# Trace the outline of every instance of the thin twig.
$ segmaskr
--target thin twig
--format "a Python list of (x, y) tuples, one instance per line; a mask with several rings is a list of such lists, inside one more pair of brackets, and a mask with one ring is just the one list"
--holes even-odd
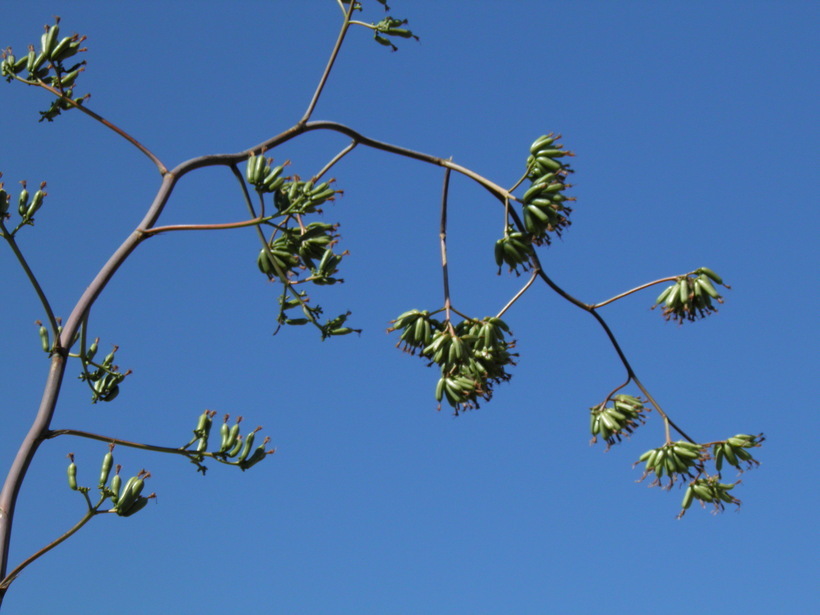
[[(89, 315), (87, 312), (80, 328), (81, 335), (80, 336), (80, 354), (79, 356), (85, 359), (87, 347), (87, 341), (88, 321)], [(85, 372), (85, 365), (84, 370)]]
[(509, 228), (510, 202), (509, 194), (504, 197), (504, 226), (502, 235), (504, 238), (508, 238)]
[[(289, 283), (285, 274), (278, 265), (271, 252), (269, 242), (262, 230), (260, 225), (255, 225), (257, 234), (269, 259), (281, 281), (284, 285), (289, 286)], [(250, 211), (255, 215), (249, 192), (243, 178), (236, 165), (231, 165), (231, 170), (242, 187), (245, 198), (246, 204)]]
[(528, 168), (527, 170), (515, 184), (510, 188), (507, 190), (511, 193), (526, 179), (529, 173), (530, 169)]
[(181, 448), (165, 447), (135, 442), (120, 439), (85, 431), (72, 429), (60, 429), (56, 430), (49, 430), (44, 436), (44, 440), (51, 439), (59, 436), (66, 435), (76, 436), (127, 447), (156, 452), (181, 455), (187, 457), (197, 456), (201, 455), (208, 456), (212, 456), (210, 453), (193, 451)]
[(242, 174), (239, 170), (237, 165), (235, 163), (228, 165), (232, 173), (239, 183), (241, 188), (246, 205), (252, 217), (254, 218), (258, 217), (253, 206), (249, 190)]
[(670, 426), (676, 430), (681, 436), (690, 442), (695, 443), (696, 441), (692, 438), (678, 426), (671, 419), (662, 409), (646, 388), (634, 374), (631, 378), (658, 412), (665, 422), (665, 434), (667, 443), (671, 441), (669, 430)]
[(449, 279), (446, 244), (448, 193), (449, 187), (450, 169), (446, 168), (444, 174), (441, 205), (440, 230), (440, 243), (442, 266), (444, 300), (444, 304), (446, 320), (450, 321), (450, 310), (451, 302), (450, 298)]
[(158, 227), (153, 227), (143, 231), (146, 236), (149, 236), (165, 232), (176, 231), (191, 231), (214, 230), (224, 230), (241, 228), (245, 228), (251, 226), (257, 226), (271, 220), (274, 216), (266, 216), (238, 222), (218, 224), (201, 224), (179, 225), (173, 225)]
[(324, 71), (306, 111), (298, 125), (304, 125), (310, 118), (313, 112), (328, 78), (345, 37), (350, 24), (350, 19), (355, 6), (355, 1), (351, 1), (335, 44), (327, 64)]
[(626, 381), (622, 384), (617, 387), (609, 393), (605, 399), (604, 403), (600, 405), (604, 406), (607, 400), (611, 399), (618, 391), (628, 386), (632, 379), (627, 377)]
[(357, 141), (353, 140), (350, 144), (343, 149), (326, 164), (312, 179), (312, 181), (316, 182), (336, 164), (340, 160), (354, 149), (357, 145)]
[(10, 572), (0, 583), (0, 591), (5, 591), (15, 579), (28, 565), (69, 538), (86, 524), (90, 519), (99, 514), (104, 514), (108, 511), (100, 511), (96, 509), (106, 500), (102, 498), (95, 507), (89, 509), (79, 522), (61, 536), (28, 557)]
[(599, 308), (634, 293), (657, 284), (669, 281), (674, 281), (681, 276), (672, 276), (653, 281), (634, 288), (600, 303), (589, 306), (594, 309)]
[(117, 126), (85, 106), (76, 102), (62, 93), (58, 89), (41, 81), (33, 82), (18, 77), (15, 78), (29, 85), (33, 85), (41, 87), (47, 90), (57, 97), (96, 120), (122, 137), (132, 144), (150, 159), (157, 167), (161, 175), (167, 174), (167, 168), (152, 152), (133, 137)]
[(58, 341), (58, 324), (49, 302), (35, 275), (29, 266), (22, 252), (19, 248), (15, 240), (14, 235), (8, 232), (5, 226), (1, 215), (0, 217), (0, 231), (14, 253), (35, 291), (46, 313), (55, 342)]
[(534, 269), (530, 278), (526, 283), (516, 294), (499, 312), (496, 316), (496, 318), (501, 318), (506, 311), (525, 293), (534, 282), (537, 277), (538, 273), (541, 270), (537, 268)]

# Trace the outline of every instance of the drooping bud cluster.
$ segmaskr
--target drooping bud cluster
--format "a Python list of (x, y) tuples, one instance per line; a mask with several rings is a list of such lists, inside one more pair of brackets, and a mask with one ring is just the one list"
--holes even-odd
[(567, 204), (576, 198), (564, 195), (564, 190), (572, 186), (565, 180), (573, 170), (560, 159), (575, 155), (555, 141), (561, 136), (550, 133), (537, 138), (531, 145), (524, 179), (529, 180), (530, 184), (521, 198), (523, 227), (517, 229), (508, 224), (504, 236), (497, 240), (494, 249), (495, 260), (500, 272), (503, 264), (519, 276), (519, 266), (523, 272), (529, 269), (534, 246), (551, 244), (551, 234), (560, 237), (564, 229), (570, 225), (569, 215), (573, 209)]
[(465, 319), (453, 327), (449, 322), (435, 320), (428, 311), (410, 310), (393, 321), (388, 331), (401, 331), (398, 345), (411, 354), (417, 354), (422, 358), (440, 367), (440, 376), (435, 393), (438, 403), (445, 399), (454, 409), (455, 414), (465, 410), (479, 407), (479, 399), (491, 400), (494, 385), (508, 380), (512, 377), (506, 370), (507, 366), (514, 365), (515, 354), (509, 353), (516, 343), (505, 339), (511, 333), (509, 327), (498, 317), (487, 317), (481, 320)]
[(613, 405), (608, 407), (605, 403), (590, 409), (590, 430), (592, 437), (591, 444), (596, 443), (599, 434), (607, 444), (607, 449), (629, 435), (641, 424), (645, 422), (643, 414), (647, 411), (641, 399), (626, 394), (617, 394), (612, 399)]
[(297, 279), (301, 273), (309, 274), (302, 280), (321, 285), (330, 285), (343, 281), (332, 277), (337, 271), (344, 254), (334, 254), (331, 248), (338, 242), (339, 237), (336, 233), (338, 225), (315, 222), (302, 229), (298, 228), (286, 228), (268, 244), (268, 249), (262, 248), (257, 258), (257, 264), (260, 270), (272, 279), (283, 275), (289, 280)]
[(550, 134), (540, 137), (530, 146), (530, 154), (527, 160), (527, 177), (532, 183), (522, 196), (524, 224), (526, 230), (531, 236), (531, 240), (535, 245), (550, 244), (550, 232), (560, 237), (563, 229), (570, 225), (569, 216), (572, 210), (566, 203), (576, 200), (565, 195), (563, 191), (572, 186), (565, 181), (573, 171), (569, 166), (563, 163), (561, 159), (575, 154), (564, 149), (563, 145), (554, 142), (561, 136)]
[(696, 479), (687, 486), (681, 505), (682, 509), (677, 518), (682, 517), (695, 499), (701, 502), (701, 505), (713, 504), (715, 511), (722, 511), (725, 507), (725, 503), (733, 504), (739, 507), (742, 501), (728, 493), (741, 481), (733, 483), (719, 483), (719, 477), (711, 476), (709, 477)]
[[(726, 440), (703, 444), (682, 440), (675, 442), (669, 442), (658, 448), (649, 450), (641, 455), (635, 465), (645, 463), (641, 481), (654, 473), (655, 478), (650, 486), (662, 485), (663, 477), (667, 479), (666, 489), (670, 489), (674, 484), (690, 479), (686, 489), (679, 518), (683, 516), (694, 500), (700, 501), (702, 505), (713, 504), (715, 511), (723, 510), (725, 502), (740, 506), (741, 501), (728, 493), (739, 481), (730, 484), (722, 483), (721, 472), (725, 461), (742, 473), (745, 469), (750, 469), (760, 464), (747, 449), (759, 447), (765, 439), (763, 435), (738, 434)], [(709, 474), (706, 467), (707, 462), (714, 463), (715, 473)]]
[(714, 460), (716, 469), (720, 472), (722, 469), (724, 460), (739, 471), (743, 471), (742, 465), (746, 464), (746, 469), (750, 469), (760, 464), (754, 459), (747, 449), (759, 446), (763, 438), (761, 436), (757, 436), (746, 434), (738, 434), (722, 442), (717, 442), (712, 445), (712, 457)]
[(515, 272), (519, 276), (518, 267), (522, 267), (522, 271), (527, 271), (530, 267), (530, 258), (533, 252), (533, 248), (529, 237), (523, 233), (514, 231), (509, 227), (507, 233), (501, 238), (496, 241), (494, 253), (496, 263), (498, 266), (498, 273), (501, 273), (502, 266), (506, 264), (511, 272)]
[(709, 313), (718, 311), (713, 302), (723, 303), (723, 298), (717, 291), (712, 282), (731, 288), (723, 282), (721, 277), (709, 268), (701, 267), (691, 274), (679, 277), (676, 282), (663, 290), (658, 297), (652, 309), (663, 303), (662, 314), (666, 320), (674, 320), (682, 324), (685, 320), (694, 321), (699, 317), (704, 319)]
[(654, 472), (656, 484), (660, 484), (664, 476), (668, 477), (670, 487), (681, 476), (690, 476), (696, 464), (701, 465), (702, 451), (701, 445), (683, 440), (666, 444), (658, 448), (647, 451), (639, 457), (639, 462), (645, 462), (644, 478)]

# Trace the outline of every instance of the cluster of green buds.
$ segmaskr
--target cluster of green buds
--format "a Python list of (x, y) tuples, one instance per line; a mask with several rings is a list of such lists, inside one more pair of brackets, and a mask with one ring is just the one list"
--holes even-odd
[[(419, 40), (418, 36), (414, 35), (409, 29), (403, 27), (408, 23), (408, 20), (388, 16), (376, 23), (366, 23), (359, 21), (350, 22), (357, 25), (369, 28), (374, 31), (374, 40), (378, 43), (385, 46), (390, 47), (393, 52), (399, 50), (395, 45), (388, 37), (394, 37)], [(353, 11), (362, 11), (362, 2), (353, 0)], [(387, 4), (386, 0), (377, 0), (383, 7), (385, 11), (389, 11), (390, 7)], [(352, 0), (341, 0), (342, 5), (349, 5)]]
[(667, 320), (674, 320), (682, 324), (685, 320), (694, 321), (699, 317), (704, 319), (709, 313), (718, 311), (713, 302), (723, 303), (723, 298), (717, 291), (713, 283), (730, 288), (717, 273), (706, 267), (702, 267), (689, 274), (677, 278), (675, 282), (663, 290), (658, 297), (652, 309), (663, 304), (662, 316)]
[(501, 273), (502, 266), (506, 264), (509, 268), (509, 271), (514, 272), (519, 275), (518, 267), (522, 267), (522, 271), (527, 271), (530, 267), (533, 250), (532, 244), (529, 237), (523, 233), (515, 231), (509, 226), (504, 236), (496, 241), (494, 251), (495, 260), (498, 267), (498, 273)]
[(641, 481), (654, 472), (655, 478), (652, 485), (660, 485), (665, 475), (669, 481), (668, 486), (671, 487), (680, 477), (685, 476), (692, 477), (692, 470), (701, 471), (703, 466), (702, 462), (704, 458), (702, 445), (682, 440), (675, 442), (669, 442), (658, 448), (647, 451), (639, 457), (638, 463), (645, 462), (644, 472)]
[[(78, 378), (89, 383), (92, 393), (92, 403), (99, 401), (112, 401), (119, 393), (119, 385), (126, 377), (132, 373), (130, 369), (125, 372), (119, 372), (119, 366), (114, 364), (115, 355), (119, 347), (115, 345), (111, 352), (99, 363), (93, 362), (99, 347), (99, 338), (96, 338), (93, 342), (81, 355), (83, 371)], [(90, 368), (96, 368), (92, 372)]]
[[(21, 219), (20, 226), (25, 225), (34, 225), (34, 215), (42, 207), (45, 197), (49, 194), (43, 190), (47, 186), (45, 181), (41, 182), (39, 188), (33, 195), (28, 192), (26, 180), (21, 180), (20, 183), (22, 187), (17, 200), (17, 212)], [(0, 182), (0, 222), (10, 216), (9, 211), (11, 200), (11, 195), (5, 190), (4, 183)]]
[[(265, 194), (272, 193), (276, 214), (265, 218), (264, 224), (274, 229), (257, 255), (257, 268), (270, 279), (282, 281), (283, 291), (279, 298), (278, 330), (283, 325), (302, 325), (311, 323), (320, 329), (323, 341), (328, 337), (348, 334), (359, 330), (344, 326), (349, 312), (322, 323), (320, 318), (324, 310), (318, 305), (310, 305), (307, 293), (294, 289), (298, 284), (311, 283), (322, 287), (345, 281), (335, 276), (346, 252), (338, 253), (332, 249), (339, 242), (338, 225), (316, 221), (305, 225), (304, 216), (323, 212), (318, 208), (343, 192), (330, 186), (335, 180), (321, 182), (303, 181), (297, 176), (283, 177), (282, 172), (289, 162), (274, 167), (272, 159), (253, 154), (247, 162), (246, 178), (263, 199)], [(299, 307), (304, 316), (294, 316), (288, 312)]]
[[(319, 222), (314, 222), (304, 227), (281, 227), (281, 233), (274, 235), (260, 251), (257, 257), (257, 265), (260, 271), (272, 279), (284, 277), (291, 282), (311, 282), (318, 285), (330, 285), (343, 281), (332, 276), (337, 273), (339, 264), (346, 253), (337, 254), (331, 249), (339, 241), (338, 225)], [(300, 279), (302, 273), (309, 274)]]
[(18, 199), (18, 214), (20, 215), (22, 224), (34, 225), (34, 215), (42, 206), (44, 199), (47, 194), (43, 189), (46, 187), (46, 181), (41, 182), (38, 190), (32, 195), (30, 201), (25, 179), (19, 183), (23, 186)]
[[(65, 99), (70, 99), (77, 104), (81, 104), (89, 95), (73, 98), (73, 87), (78, 76), (84, 69), (84, 61), (68, 66), (64, 63), (77, 54), (87, 50), (82, 45), (86, 37), (75, 34), (59, 38), (59, 17), (57, 17), (54, 25), (45, 25), (39, 52), (30, 44), (27, 55), (17, 58), (10, 47), (3, 51), (3, 60), (0, 66), (0, 72), (9, 82), (16, 78), (32, 83), (46, 83), (59, 91), (62, 97), (54, 101), (49, 110), (41, 113), (41, 121), (46, 120), (51, 121), (63, 110), (70, 109), (72, 105)], [(26, 77), (20, 77), (24, 72)]]
[(419, 37), (413, 34), (411, 30), (402, 27), (408, 23), (407, 19), (399, 19), (388, 16), (383, 19), (379, 22), (371, 25), (374, 32), (374, 40), (379, 44), (390, 47), (393, 52), (398, 50), (397, 46), (387, 37), (396, 37), (408, 39), (412, 38), (418, 41)]
[(458, 415), (460, 411), (479, 407), (479, 399), (491, 400), (494, 385), (508, 380), (512, 377), (506, 370), (507, 366), (514, 365), (515, 354), (509, 352), (515, 345), (514, 341), (507, 341), (506, 336), (511, 334), (509, 327), (500, 318), (466, 319), (454, 326), (450, 322), (435, 320), (429, 311), (411, 310), (402, 314), (393, 321), (388, 331), (401, 331), (398, 346), (412, 355), (417, 354), (422, 358), (440, 367), (440, 377), (436, 386), (435, 395), (440, 407), (440, 402), (445, 399)]
[(289, 161), (281, 165), (273, 166), (273, 159), (265, 157), (263, 153), (259, 155), (252, 154), (249, 158), (246, 169), (246, 179), (256, 190), (260, 194), (272, 193), (274, 197), (274, 204), (278, 214), (282, 216), (299, 215), (321, 212), (319, 206), (326, 202), (335, 200), (335, 195), (343, 192), (332, 188), (333, 179), (316, 184), (313, 180), (303, 181), (297, 176), (287, 177), (281, 175)]
[(717, 471), (720, 472), (723, 466), (724, 460), (742, 473), (744, 464), (748, 470), (760, 464), (751, 454), (747, 449), (759, 447), (764, 438), (760, 435), (738, 434), (724, 441), (713, 443), (712, 448), (712, 456)]
[(249, 158), (246, 169), (246, 179), (260, 194), (269, 193), (273, 193), (285, 184), (286, 178), (281, 175), (284, 168), (290, 163), (287, 161), (282, 165), (272, 167), (273, 159), (267, 158), (262, 154), (258, 155), (252, 154)]
[(240, 432), (241, 416), (237, 418), (233, 425), (229, 425), (230, 415), (225, 413), (223, 423), (220, 428), (220, 444), (218, 449), (208, 452), (209, 442), (213, 421), (216, 411), (210, 410), (205, 410), (198, 419), (196, 427), (193, 431), (194, 437), (183, 449), (196, 445), (196, 454), (191, 458), (197, 465), (199, 471), (205, 473), (205, 467), (200, 464), (206, 454), (216, 460), (227, 465), (234, 465), (244, 471), (262, 461), (266, 456), (274, 453), (276, 449), (268, 449), (267, 446), (271, 439), (267, 437), (254, 449), (256, 434), (262, 427), (257, 427), (243, 436)]
[[(656, 476), (650, 486), (662, 485), (664, 476), (668, 482), (664, 487), (668, 489), (678, 482), (687, 484), (679, 519), (696, 499), (701, 505), (712, 504), (716, 512), (723, 510), (726, 503), (740, 505), (741, 501), (727, 493), (741, 481), (729, 484), (721, 482), (721, 472), (725, 460), (740, 472), (760, 465), (748, 450), (760, 446), (765, 439), (763, 435), (738, 434), (726, 440), (702, 444), (682, 440), (675, 442), (668, 442), (659, 448), (651, 449), (641, 455), (635, 465), (644, 462), (644, 470), (641, 481), (651, 475)], [(707, 462), (714, 462), (715, 474), (709, 474), (706, 467)]]
[(320, 212), (319, 206), (326, 202), (335, 200), (335, 195), (343, 192), (335, 189), (330, 185), (336, 180), (323, 181), (317, 184), (311, 180), (301, 181), (298, 176), (294, 176), (284, 183), (280, 189), (274, 192), (274, 205), (280, 215), (302, 215)]
[[(117, 464), (113, 478), (110, 476), (114, 461), (113, 454), (114, 444), (112, 443), (102, 462), (98, 486), (101, 496), (100, 504), (108, 498), (114, 507), (107, 511), (125, 517), (131, 516), (144, 508), (149, 500), (157, 496), (153, 493), (147, 496), (142, 495), (145, 480), (150, 477), (150, 473), (142, 470), (123, 484), (120, 476), (121, 466)], [(74, 455), (69, 453), (70, 463), (67, 470), (68, 484), (71, 489), (86, 494), (90, 491), (89, 487), (78, 486), (77, 479), (77, 466), (74, 460)]]
[(704, 478), (699, 478), (689, 483), (685, 491), (681, 506), (681, 511), (677, 518), (682, 518), (695, 499), (699, 501), (704, 508), (706, 504), (713, 504), (715, 513), (724, 510), (726, 503), (733, 504), (740, 507), (741, 501), (728, 493), (741, 481), (733, 483), (721, 483), (719, 477), (713, 476)]
[(629, 435), (641, 424), (645, 422), (644, 414), (647, 410), (641, 399), (625, 394), (619, 394), (612, 397), (612, 406), (607, 406), (606, 402), (590, 409), (590, 431), (592, 435), (591, 444), (597, 443), (598, 435), (602, 437), (607, 444), (607, 451), (613, 445)]
[[(296, 298), (288, 298), (286, 293), (279, 297), (280, 312), (277, 319), (278, 325), (294, 325), (299, 326), (311, 323), (320, 330), (322, 340), (332, 337), (347, 335), (351, 333), (361, 333), (361, 329), (351, 328), (345, 324), (351, 312), (341, 314), (322, 323), (321, 318), (324, 309), (319, 305), (314, 306), (309, 303), (309, 298), (305, 292), (296, 292)], [(295, 317), (287, 312), (300, 307), (304, 317)], [(279, 331), (278, 327), (274, 334)]]
[(550, 232), (560, 237), (563, 229), (570, 225), (569, 216), (572, 210), (566, 203), (576, 200), (563, 194), (564, 190), (572, 186), (566, 182), (566, 177), (574, 171), (560, 159), (575, 154), (564, 149), (564, 145), (554, 142), (561, 136), (550, 133), (535, 140), (530, 147), (530, 154), (527, 159), (527, 170), (526, 177), (530, 180), (531, 184), (522, 196), (524, 227), (531, 237), (531, 241), (536, 245), (550, 244)]

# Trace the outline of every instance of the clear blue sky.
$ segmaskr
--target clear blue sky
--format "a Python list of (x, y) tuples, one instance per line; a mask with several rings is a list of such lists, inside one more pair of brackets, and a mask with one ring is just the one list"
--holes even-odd
[[(237, 609), (300, 614), (688, 613), (705, 608), (760, 614), (807, 611), (818, 598), (815, 466), (817, 343), (817, 4), (806, 2), (389, 2), (422, 38), (393, 53), (375, 44), (366, 30), (352, 30), (314, 117), (346, 123), (368, 136), (455, 160), (506, 186), (519, 178), (531, 140), (548, 131), (560, 132), (576, 156), (574, 225), (541, 257), (552, 278), (583, 301), (599, 301), (646, 281), (710, 265), (734, 286), (717, 316), (678, 328), (649, 310), (656, 288), (602, 310), (644, 383), (679, 424), (700, 441), (765, 431), (761, 463), (736, 490), (744, 506), (716, 517), (695, 507), (676, 522), (681, 493), (648, 489), (630, 463), (664, 438), (657, 416), (609, 454), (588, 445), (588, 409), (625, 378), (604, 334), (589, 316), (538, 285), (507, 317), (519, 340), (520, 364), (492, 402), (457, 418), (434, 409), (435, 372), (395, 349), (386, 323), (405, 309), (442, 305), (437, 232), (441, 169), (360, 148), (333, 173), (345, 194), (326, 216), (342, 222), (345, 284), (315, 294), (328, 311), (350, 309), (362, 335), (321, 342), (313, 331), (295, 328), (272, 338), (276, 293), (255, 268), (257, 242), (251, 230), (161, 236), (141, 245), (97, 303), (91, 322), (104, 347), (119, 344), (118, 362), (134, 370), (115, 403), (92, 405), (70, 366), (54, 424), (173, 447), (185, 441), (204, 407), (241, 415), (272, 437), (278, 453), (246, 474), (214, 465), (204, 479), (184, 460), (117, 448), (125, 474), (147, 467), (158, 501), (131, 519), (103, 516), (29, 568), (8, 593), (3, 613), (226, 613)], [(92, 108), (138, 137), (170, 166), (202, 154), (242, 151), (298, 121), (335, 40), (340, 14), (335, 2), (71, 3), (37, 0), (4, 11), (0, 44), (22, 52), (59, 13), (64, 31), (88, 34), (88, 67), (79, 82)], [(20, 239), (57, 312), (65, 317), (94, 274), (141, 218), (160, 182), (150, 162), (115, 135), (74, 111), (47, 125), (35, 121), (49, 99), (40, 91), (0, 82), (0, 167), (7, 183), (49, 181), (46, 207)], [(8, 250), (3, 246), (0, 472), (3, 476), (36, 409), (48, 365), (32, 324), (43, 312)], [(451, 284), (455, 305), (477, 317), (497, 312), (523, 280), (496, 276), (491, 247), (502, 226), (498, 204), (464, 178), (454, 176), (451, 188)], [(85, 504), (65, 483), (66, 452), (76, 453), (81, 482), (95, 480), (104, 445), (60, 437), (42, 446), (19, 498), (12, 552), (14, 563), (63, 532), (82, 515)], [(224, 169), (193, 172), (180, 183), (161, 222), (168, 224), (242, 220), (245, 211), (234, 181)], [(338, 135), (313, 133), (271, 154), (309, 176), (348, 142)], [(364, 17), (382, 18), (377, 5)]]

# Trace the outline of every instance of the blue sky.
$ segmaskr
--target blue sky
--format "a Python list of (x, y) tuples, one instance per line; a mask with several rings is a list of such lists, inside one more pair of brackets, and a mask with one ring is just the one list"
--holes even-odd
[[(273, 337), (276, 293), (256, 269), (257, 240), (251, 230), (170, 234), (147, 241), (131, 256), (97, 303), (90, 322), (104, 349), (118, 343), (120, 364), (134, 370), (115, 403), (93, 405), (70, 365), (53, 424), (173, 447), (185, 441), (204, 407), (241, 415), (271, 436), (278, 453), (248, 473), (214, 465), (204, 479), (184, 460), (119, 448), (114, 452), (126, 475), (147, 467), (158, 502), (128, 520), (104, 515), (29, 568), (8, 593), (3, 610), (12, 614), (121, 612), (221, 613), (239, 608), (288, 613), (651, 613), (686, 613), (707, 604), (749, 613), (801, 612), (818, 597), (813, 462), (817, 423), (809, 407), (816, 391), (816, 194), (817, 6), (811, 3), (394, 2), (390, 5), (422, 38), (390, 54), (362, 30), (352, 30), (313, 118), (344, 122), (367, 136), (452, 159), (506, 186), (517, 181), (533, 138), (554, 130), (575, 153), (573, 227), (541, 255), (547, 272), (574, 296), (593, 303), (653, 279), (709, 265), (733, 285), (718, 315), (679, 328), (650, 310), (657, 288), (601, 309), (641, 379), (678, 424), (701, 442), (765, 431), (760, 468), (746, 474), (736, 491), (744, 506), (716, 517), (695, 507), (676, 522), (681, 493), (646, 488), (630, 465), (645, 450), (663, 443), (663, 428), (656, 416), (610, 453), (588, 445), (588, 409), (625, 379), (622, 368), (599, 326), (587, 315), (538, 284), (505, 316), (519, 340), (520, 363), (490, 403), (456, 418), (435, 408), (435, 372), (393, 348), (396, 339), (384, 333), (390, 319), (409, 308), (436, 309), (442, 305), (438, 237), (441, 169), (359, 147), (333, 172), (345, 194), (325, 215), (341, 225), (345, 283), (314, 293), (330, 313), (348, 310), (364, 334), (320, 342), (315, 332), (298, 327)], [(242, 151), (290, 126), (302, 116), (341, 23), (335, 1), (107, 4), (35, 0), (2, 17), (0, 43), (21, 52), (58, 13), (64, 31), (88, 34), (88, 69), (79, 79), (93, 109), (135, 135), (170, 166), (202, 154)], [(47, 205), (19, 240), (58, 313), (65, 317), (97, 270), (142, 217), (160, 182), (153, 166), (127, 143), (75, 111), (49, 125), (36, 122), (46, 93), (2, 83), (0, 170), (7, 185), (48, 180)], [(33, 323), (43, 312), (6, 247), (0, 251), (3, 268), (3, 427), (0, 431), (0, 468), (4, 474), (39, 402), (47, 367)], [(454, 305), (478, 317), (498, 312), (524, 280), (496, 275), (491, 250), (503, 222), (497, 203), (468, 180), (452, 176), (449, 243)], [(42, 445), (19, 498), (11, 558), (16, 563), (71, 526), (84, 511), (83, 499), (65, 486), (65, 453), (75, 452), (81, 481), (96, 477), (105, 446), (64, 436)], [(223, 168), (191, 173), (177, 186), (161, 224), (241, 221), (245, 212), (236, 183)], [(348, 142), (337, 134), (313, 132), (269, 154), (310, 176)]]

